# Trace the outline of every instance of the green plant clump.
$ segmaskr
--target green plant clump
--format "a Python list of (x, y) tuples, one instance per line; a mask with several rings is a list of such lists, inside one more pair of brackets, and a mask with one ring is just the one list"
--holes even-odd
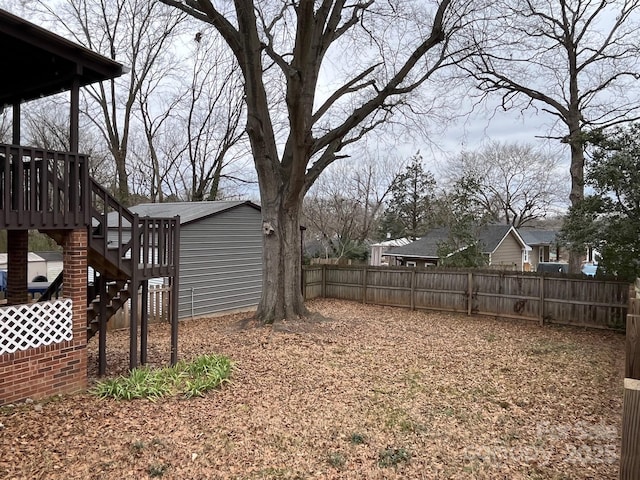
[(409, 461), (411, 456), (410, 452), (403, 448), (393, 448), (389, 447), (379, 452), (378, 464), (382, 467), (387, 467), (396, 466), (401, 463)]
[(346, 459), (344, 455), (338, 452), (333, 452), (329, 454), (328, 459), (329, 464), (333, 467), (339, 470), (343, 468), (344, 467), (346, 463)]
[(144, 398), (154, 401), (164, 396), (182, 394), (187, 397), (202, 396), (207, 392), (229, 381), (233, 364), (226, 356), (210, 354), (199, 357), (190, 362), (179, 362), (175, 366), (158, 369), (152, 369), (145, 367), (133, 369), (128, 376), (123, 376), (99, 382), (96, 386), (91, 389), (91, 393), (101, 398), (111, 397), (118, 400), (129, 400)]

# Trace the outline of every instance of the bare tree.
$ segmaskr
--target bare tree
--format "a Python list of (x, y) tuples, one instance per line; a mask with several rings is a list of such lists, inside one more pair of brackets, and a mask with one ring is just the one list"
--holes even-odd
[(197, 33), (195, 40), (196, 45), (187, 99), (188, 103), (184, 120), (186, 125), (187, 137), (186, 151), (188, 168), (186, 184), (189, 189), (189, 199), (193, 201), (216, 200), (224, 168), (233, 160), (231, 154), (233, 149), (243, 137), (245, 131), (239, 126), (244, 114), (244, 107), (242, 79), (237, 62), (224, 51), (215, 32), (211, 28)]
[[(260, 2), (249, 0), (215, 3), (209, 0), (161, 0), (215, 27), (229, 46), (242, 70), (247, 108), (247, 129), (258, 177), (264, 224), (264, 269), (262, 296), (257, 315), (264, 323), (307, 314), (300, 290), (300, 215), (305, 194), (327, 166), (344, 156), (344, 149), (387, 120), (397, 108), (407, 103), (407, 94), (426, 82), (444, 66), (457, 60), (450, 56), (452, 48), (451, 35), (460, 26), (462, 13), (472, 2), (457, 3), (452, 0), (443, 0), (434, 6), (432, 15), (415, 9), (428, 8), (423, 2), (388, 2), (374, 6), (374, 1)], [(335, 68), (331, 71), (327, 61), (330, 50)], [(429, 18), (430, 26), (418, 23)]]
[[(238, 147), (245, 133), (239, 125), (244, 112), (241, 77), (237, 64), (212, 28), (200, 29), (189, 43), (182, 48), (187, 54), (168, 81), (167, 71), (153, 70), (137, 95), (139, 108), (135, 113), (140, 118), (146, 142), (130, 142), (131, 152), (136, 159), (131, 172), (131, 184), (141, 190), (148, 190), (148, 197), (152, 202), (163, 201), (166, 195), (190, 201), (214, 200), (220, 197), (221, 180), (231, 178), (241, 183), (247, 179), (234, 177), (228, 166), (246, 151)], [(193, 29), (203, 26), (198, 22)]]
[(56, 2), (39, 0), (36, 5), (49, 19), (54, 19), (58, 28), (64, 29), (64, 34), (85, 46), (123, 64), (129, 68), (129, 74), (117, 79), (92, 85), (85, 90), (90, 100), (86, 113), (100, 130), (108, 145), (115, 162), (116, 178), (116, 196), (126, 204), (129, 195), (127, 155), (129, 138), (132, 128), (134, 109), (139, 92), (154, 70), (169, 70), (173, 66), (163, 60), (170, 41), (177, 32), (184, 17), (154, 1), (142, 0), (63, 0)]
[[(168, 131), (173, 128), (171, 120), (185, 95), (176, 92), (176, 82), (166, 82), (167, 72), (159, 70), (153, 70), (149, 75), (148, 80), (142, 84), (137, 97), (138, 109), (134, 113), (141, 119), (144, 141), (130, 142), (129, 148), (135, 160), (132, 172), (134, 191), (136, 186), (142, 187), (138, 193), (147, 196), (150, 202), (163, 202), (165, 195), (164, 185), (171, 171), (175, 169), (180, 154), (165, 156), (164, 151), (172, 151), (172, 147), (166, 148), (167, 143), (173, 147), (172, 143), (177, 137), (182, 147), (186, 135), (167, 135)], [(176, 149), (181, 153), (183, 148)]]
[(527, 144), (509, 144), (492, 142), (478, 152), (464, 152), (451, 160), (448, 165), (449, 179), (454, 194), (461, 198), (465, 198), (467, 206), (476, 212), (484, 212), (494, 222), (510, 224), (516, 227), (521, 227), (550, 213), (557, 213), (564, 205), (567, 191), (565, 179), (560, 170), (560, 162), (558, 157), (533, 148)]
[(402, 167), (402, 163), (393, 157), (375, 157), (367, 154), (355, 165), (334, 164), (318, 179), (310, 190), (304, 201), (303, 216), (304, 225), (307, 229), (305, 238), (318, 241), (336, 258), (351, 257), (361, 254), (366, 245), (366, 241), (374, 236), (384, 203), (388, 196), (396, 174)]
[(12, 125), (10, 116), (8, 114), (8, 109), (3, 109), (0, 113), (0, 142), (5, 143), (11, 143), (11, 135)]
[[(31, 102), (30, 107), (24, 112), (23, 133), (26, 143), (49, 150), (70, 151), (69, 99), (67, 95), (48, 97)], [(110, 162), (105, 161), (109, 158), (109, 153), (104, 146), (100, 133), (84, 116), (79, 129), (79, 150), (89, 156), (89, 173), (99, 181), (104, 182), (113, 177), (113, 170)]]
[[(639, 45), (637, 36), (640, 0), (613, 1), (599, 0), (540, 2), (530, 0), (504, 1), (494, 3), (495, 15), (485, 25), (484, 30), (473, 32), (473, 42), (478, 46), (478, 53), (470, 62), (463, 64), (478, 82), (479, 88), (486, 94), (502, 94), (502, 108), (539, 108), (553, 117), (561, 132), (559, 138), (569, 146), (571, 153), (571, 185), (570, 200), (572, 205), (577, 205), (584, 196), (584, 135), (592, 130), (638, 119), (640, 114), (640, 104), (634, 83), (640, 78)], [(574, 255), (570, 261), (574, 272), (579, 268), (579, 259)]]

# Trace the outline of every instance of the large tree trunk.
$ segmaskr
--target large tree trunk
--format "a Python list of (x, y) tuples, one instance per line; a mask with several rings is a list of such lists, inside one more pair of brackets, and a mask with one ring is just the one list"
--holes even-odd
[(285, 205), (284, 196), (280, 192), (274, 202), (263, 203), (262, 207), (263, 227), (263, 262), (262, 297), (256, 316), (264, 323), (272, 323), (279, 320), (299, 318), (308, 314), (301, 292), (301, 238), (300, 223), (301, 201), (293, 205)]
[[(575, 114), (575, 119), (569, 123), (574, 124), (570, 126), (569, 144), (571, 153), (571, 160), (570, 169), (571, 181), (570, 202), (572, 207), (576, 207), (584, 198), (584, 166), (585, 162), (582, 135), (577, 114)], [(569, 251), (569, 272), (575, 274), (580, 273), (581, 269), (582, 251), (571, 247)]]
[(130, 194), (128, 184), (128, 175), (126, 169), (126, 162), (125, 153), (121, 150), (114, 150), (114, 157), (116, 165), (117, 184), (116, 186), (117, 190), (115, 195), (122, 204), (126, 206), (130, 206), (129, 202), (130, 200)]

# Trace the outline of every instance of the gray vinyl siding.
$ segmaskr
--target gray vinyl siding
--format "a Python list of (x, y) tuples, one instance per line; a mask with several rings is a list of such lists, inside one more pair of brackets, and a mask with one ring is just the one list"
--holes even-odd
[(503, 239), (503, 240), (497, 248), (496, 251), (491, 254), (491, 264), (494, 266), (502, 265), (507, 266), (512, 266), (515, 264), (517, 270), (522, 270), (522, 247), (511, 233)]
[(242, 205), (205, 218), (181, 225), (179, 314), (180, 319), (203, 316), (256, 307), (260, 299), (262, 283), (262, 223), (260, 211), (247, 205)]

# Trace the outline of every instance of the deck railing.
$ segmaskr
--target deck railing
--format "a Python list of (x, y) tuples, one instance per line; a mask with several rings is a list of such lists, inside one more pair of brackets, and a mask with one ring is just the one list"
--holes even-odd
[(89, 178), (88, 169), (88, 157), (83, 154), (54, 151), (34, 147), (0, 144), (0, 222), (0, 227), (18, 229), (71, 229), (87, 225), (90, 219), (90, 213), (87, 208)]

